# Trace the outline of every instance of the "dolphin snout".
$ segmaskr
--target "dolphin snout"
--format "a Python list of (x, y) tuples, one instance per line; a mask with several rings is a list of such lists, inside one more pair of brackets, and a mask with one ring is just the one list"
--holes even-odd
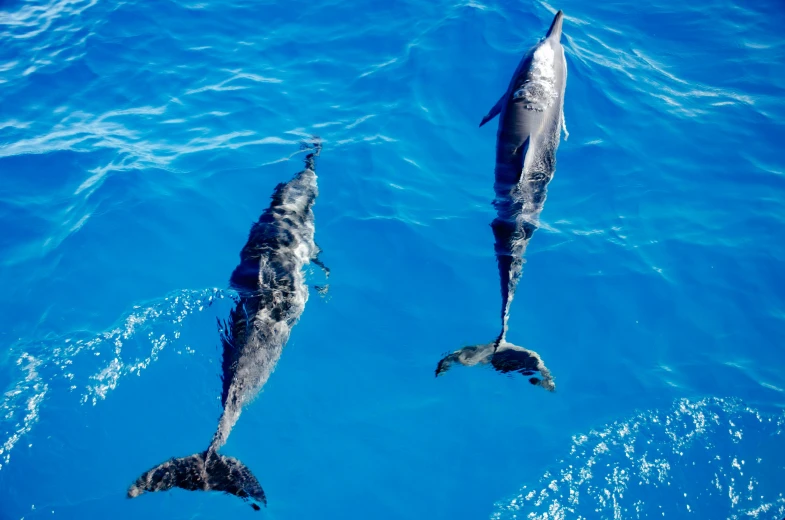
[(559, 10), (556, 14), (552, 23), (546, 35), (546, 38), (551, 38), (552, 36), (554, 40), (560, 41), (562, 31), (563, 19), (563, 11)]

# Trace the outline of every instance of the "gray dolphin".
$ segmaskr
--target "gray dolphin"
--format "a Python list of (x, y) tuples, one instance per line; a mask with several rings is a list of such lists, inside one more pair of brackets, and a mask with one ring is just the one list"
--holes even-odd
[(465, 347), (446, 356), (437, 364), (436, 373), (437, 377), (456, 363), (468, 366), (490, 363), (498, 371), (504, 373), (517, 372), (530, 377), (529, 382), (552, 391), (556, 388), (551, 374), (537, 353), (506, 342), (510, 307), (523, 267), (525, 250), (532, 235), (538, 226), (539, 218), (546, 196), (546, 188), (555, 171), (555, 156), (564, 122), (563, 105), (567, 73), (564, 51), (561, 42), (563, 12), (558, 11), (545, 37), (526, 53), (517, 68), (505, 93), (480, 123), (481, 127), (499, 114), (496, 154), (494, 206), (498, 214), (491, 225), (495, 239), (495, 250), (500, 277), (502, 298), (502, 329), (496, 340), (488, 344)]
[(217, 450), (224, 445), (244, 406), (258, 394), (274, 370), (293, 327), (303, 312), (308, 297), (303, 268), (312, 261), (330, 273), (317, 259), (319, 250), (314, 241), (314, 216), (312, 210), (318, 192), (315, 159), (321, 148), (317, 142), (312, 152), (306, 155), (305, 168), (289, 182), (279, 184), (274, 191), (271, 204), (251, 228), (248, 240), (240, 254), (240, 262), (231, 275), (230, 284), (238, 293), (237, 303), (226, 323), (219, 324), (223, 349), (222, 368), (222, 401), (223, 411), (211, 443), (205, 452), (169, 460), (141, 475), (128, 490), (128, 498), (134, 498), (145, 492), (163, 491), (178, 487), (188, 490), (213, 490), (228, 493), (250, 501), (255, 510), (261, 509), (257, 503), (267, 504), (264, 491), (250, 470), (238, 460), (218, 454)]

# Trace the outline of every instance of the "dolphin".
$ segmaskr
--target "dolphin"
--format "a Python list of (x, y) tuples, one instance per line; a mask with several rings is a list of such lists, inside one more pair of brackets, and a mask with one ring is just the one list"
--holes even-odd
[(513, 75), (506, 91), (480, 123), (480, 127), (499, 115), (496, 153), (494, 206), (498, 214), (491, 225), (495, 239), (495, 250), (500, 278), (502, 300), (501, 313), (501, 333), (492, 343), (465, 347), (450, 354), (439, 361), (435, 376), (441, 375), (455, 363), (470, 366), (489, 363), (500, 373), (516, 372), (529, 377), (531, 383), (552, 391), (556, 388), (552, 375), (536, 352), (512, 344), (506, 341), (511, 303), (523, 268), (525, 250), (532, 235), (539, 225), (539, 218), (546, 196), (546, 189), (555, 171), (555, 157), (564, 123), (563, 104), (567, 73), (564, 50), (561, 44), (563, 13), (558, 10), (546, 35), (524, 55)]
[(312, 209), (318, 193), (315, 160), (322, 146), (317, 141), (305, 158), (305, 168), (288, 182), (277, 185), (272, 196), (272, 202), (252, 227), (247, 241), (240, 254), (240, 262), (231, 275), (230, 286), (237, 292), (236, 305), (225, 322), (218, 325), (223, 349), (222, 364), (222, 411), (217, 429), (207, 450), (187, 457), (170, 459), (142, 474), (128, 489), (127, 496), (132, 499), (146, 492), (164, 491), (176, 487), (188, 490), (220, 491), (251, 501), (252, 509), (259, 510), (259, 503), (266, 505), (265, 494), (257, 479), (245, 465), (236, 459), (219, 454), (218, 450), (224, 445), (243, 408), (258, 394), (274, 370), (293, 327), (303, 312), (308, 296), (303, 268), (312, 261), (330, 273), (318, 259), (319, 248), (314, 241), (314, 217)]

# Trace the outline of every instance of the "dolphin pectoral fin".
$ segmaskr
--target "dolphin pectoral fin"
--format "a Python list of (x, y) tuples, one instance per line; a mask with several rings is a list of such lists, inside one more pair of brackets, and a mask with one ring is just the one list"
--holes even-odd
[[(321, 268), (324, 273), (326, 279), (328, 279), (330, 275), (330, 269), (323, 263), (319, 257), (323, 250), (316, 243), (316, 254), (310, 259), (313, 263)], [(322, 298), (326, 298), (329, 288), (329, 284), (322, 285), (313, 285), (313, 287), (319, 294)]]
[(530, 169), (534, 161), (535, 155), (532, 145), (532, 141), (531, 137), (527, 137), (520, 147), (516, 149), (516, 157), (520, 157), (520, 167), (521, 173)]
[(532, 153), (531, 138), (527, 136), (524, 141), (512, 150), (511, 159), (510, 172), (507, 179), (504, 180), (509, 183), (519, 183), (524, 171), (533, 161), (534, 157), (534, 153)]
[(497, 102), (491, 109), (488, 113), (482, 120), (479, 127), (481, 127), (498, 115), (499, 115), (503, 106), (507, 93), (505, 93)]
[(490, 362), (494, 369), (499, 372), (505, 374), (516, 372), (522, 375), (529, 377), (528, 381), (533, 385), (540, 386), (551, 392), (555, 390), (555, 384), (552, 376), (549, 370), (545, 365), (540, 356), (536, 352), (505, 342), (500, 344), (498, 348), (491, 358)]
[(311, 261), (322, 269), (324, 273), (326, 278), (329, 278), (330, 273), (330, 269), (321, 261), (320, 256), (323, 251), (322, 248), (315, 244), (316, 248), (316, 253), (311, 259)]
[(325, 275), (325, 278), (329, 278), (330, 273), (330, 269), (324, 264), (318, 256), (314, 257), (311, 261), (316, 265), (321, 268)]

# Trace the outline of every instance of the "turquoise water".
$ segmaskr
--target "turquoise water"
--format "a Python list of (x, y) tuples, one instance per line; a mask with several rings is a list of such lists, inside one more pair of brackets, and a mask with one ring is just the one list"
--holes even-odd
[[(785, 8), (780, 1), (626, 2), (395, 1), (313, 2), (3, 0), (0, 11), (0, 381), (0, 518), (430, 518), (782, 518), (785, 514), (785, 242), (785, 157), (782, 152), (785, 84)], [(299, 141), (315, 133), (322, 137), (315, 237), (332, 272), (328, 297), (312, 296), (269, 384), (243, 414), (223, 451), (250, 466), (266, 490), (270, 506), (259, 514), (235, 497), (177, 490), (126, 500), (125, 490), (139, 474), (167, 458), (202, 451), (211, 439), (220, 410), (220, 343), (215, 324), (232, 306), (227, 284), (250, 226), (267, 205), (274, 186), (300, 170)], [(444, 352), (493, 339), (498, 330), (499, 294), (491, 231), (495, 125), (476, 126), (503, 91), (522, 53), (545, 32), (556, 8), (565, 10), (564, 41), (569, 69), (564, 113), (570, 137), (559, 148), (557, 169), (512, 310), (508, 340), (540, 352), (557, 381), (554, 394), (488, 370), (456, 368), (437, 380), (432, 371)]]

